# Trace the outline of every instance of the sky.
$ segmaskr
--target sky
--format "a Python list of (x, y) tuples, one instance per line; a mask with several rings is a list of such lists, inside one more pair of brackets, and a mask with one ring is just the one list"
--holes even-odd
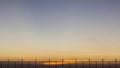
[(37, 58), (35, 57), (54, 58), (61, 58), (90, 57), (110, 57), (119, 58), (120, 56), (120, 0), (10, 0), (0, 0), (0, 57), (18, 57), (22, 58), (26, 57), (30, 57)]

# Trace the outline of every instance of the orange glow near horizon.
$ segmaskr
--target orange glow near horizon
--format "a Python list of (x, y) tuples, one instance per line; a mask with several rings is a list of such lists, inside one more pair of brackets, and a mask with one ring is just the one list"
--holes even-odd
[(43, 62), (44, 65), (56, 65), (69, 64), (74, 64), (76, 62), (68, 61), (63, 61), (65, 62), (59, 61), (51, 61), (49, 62)]

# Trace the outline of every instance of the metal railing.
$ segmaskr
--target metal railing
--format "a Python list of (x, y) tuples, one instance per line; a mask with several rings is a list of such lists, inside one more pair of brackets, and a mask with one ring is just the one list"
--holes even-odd
[(34, 61), (26, 61), (22, 59), (18, 61), (14, 61), (9, 59), (7, 60), (0, 61), (0, 68), (120, 68), (120, 61), (116, 59), (114, 60), (103, 60), (105, 59), (97, 60), (90, 60), (92, 59), (84, 60), (80, 60), (76, 59), (72, 60), (67, 60), (63, 59), (58, 61), (56, 60), (57, 61), (51, 60), (50, 59), (45, 61), (46, 60), (43, 61), (35, 59)]

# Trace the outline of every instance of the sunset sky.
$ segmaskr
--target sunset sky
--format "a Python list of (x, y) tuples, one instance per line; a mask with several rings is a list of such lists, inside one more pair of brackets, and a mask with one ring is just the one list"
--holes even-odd
[(52, 57), (60, 58), (81, 57), (115, 57), (119, 58), (120, 56), (120, 0), (0, 0), (0, 57), (18, 57), (22, 58), (26, 57), (30, 57), (37, 58), (35, 57), (54, 58)]

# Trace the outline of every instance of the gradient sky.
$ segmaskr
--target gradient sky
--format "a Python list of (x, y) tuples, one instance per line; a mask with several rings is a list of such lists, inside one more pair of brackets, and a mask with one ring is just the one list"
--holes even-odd
[(106, 57), (120, 57), (120, 0), (0, 0), (0, 56), (3, 57), (47, 57), (45, 58), (52, 57), (66, 58), (69, 57), (77, 57), (84, 56), (82, 57), (90, 56), (99, 57), (97, 56)]

